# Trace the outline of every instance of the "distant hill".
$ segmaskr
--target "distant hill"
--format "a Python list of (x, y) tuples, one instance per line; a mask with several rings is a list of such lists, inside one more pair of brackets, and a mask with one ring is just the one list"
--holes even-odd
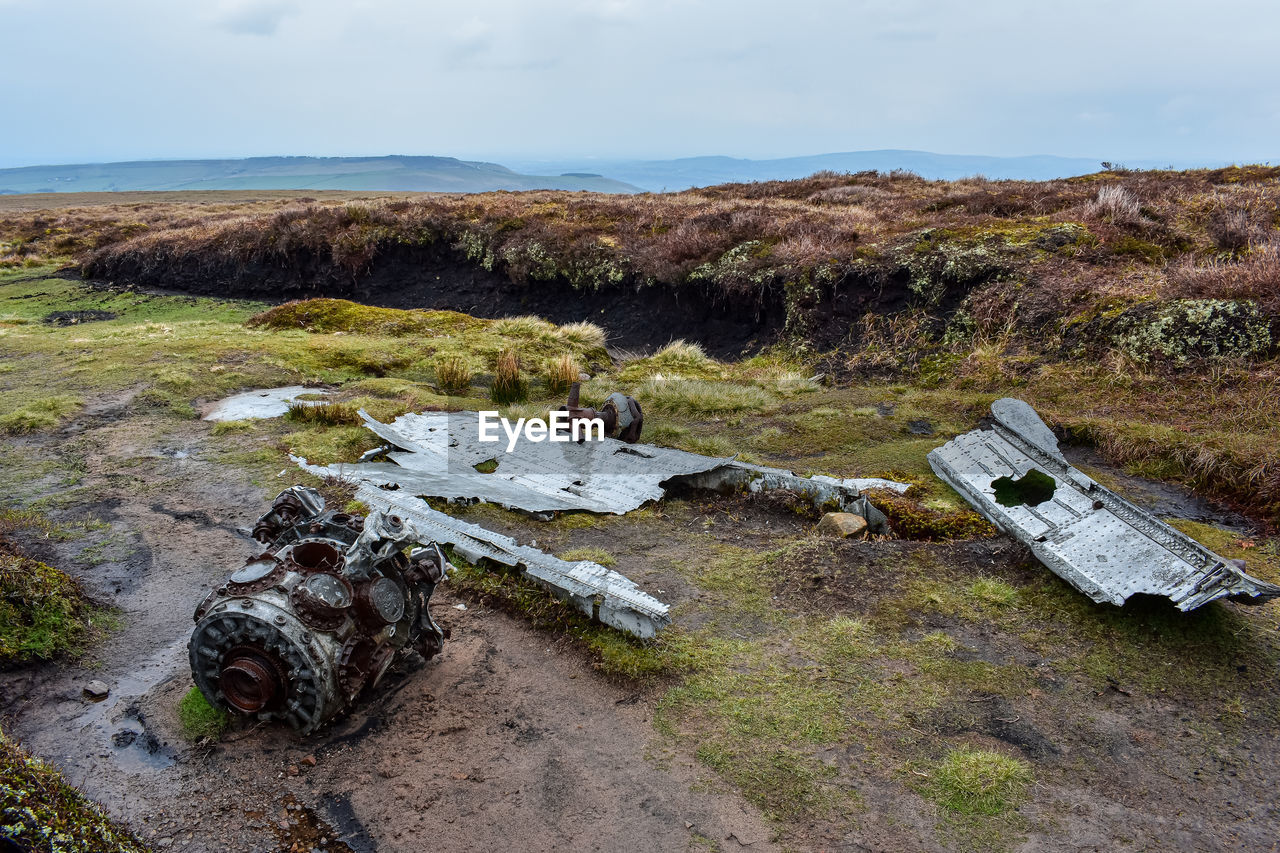
[(0, 169), (0, 194), (21, 193), (170, 190), (215, 190), (280, 189), (474, 192), (541, 189), (584, 190), (613, 193), (636, 192), (636, 187), (592, 172), (550, 176), (519, 173), (497, 164), (427, 156), (385, 156), (381, 157), (266, 157), (230, 160), (163, 160)]
[[(909, 150), (872, 150), (765, 160), (740, 159), (722, 156), (707, 156), (668, 160), (594, 160), (518, 161), (512, 165), (516, 169), (553, 171), (557, 173), (590, 171), (603, 174), (650, 191), (677, 190), (726, 183), (802, 178), (823, 170), (842, 172), (909, 170), (929, 179), (956, 179), (980, 174), (995, 179), (1043, 180), (1097, 172), (1101, 168), (1099, 160), (1041, 155), (1014, 157), (939, 154)], [(1129, 168), (1162, 168), (1171, 164), (1165, 162), (1125, 162)], [(1225, 164), (1172, 164), (1179, 167)]]

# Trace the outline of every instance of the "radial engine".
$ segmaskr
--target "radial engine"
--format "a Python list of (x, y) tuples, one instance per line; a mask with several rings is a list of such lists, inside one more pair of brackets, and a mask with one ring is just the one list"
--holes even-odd
[(323, 497), (314, 489), (296, 486), (282, 492), (253, 528), (253, 537), (267, 547), (210, 592), (197, 609), (188, 653), (195, 683), (210, 703), (236, 714), (267, 720), (284, 720), (305, 735), (350, 706), (362, 692), (377, 685), (399, 651), (412, 648), (428, 659), (440, 652), (445, 635), (429, 614), (430, 595), (451, 567), (435, 543), (405, 551), (420, 540), (411, 522), (376, 511), (367, 517), (326, 510)]

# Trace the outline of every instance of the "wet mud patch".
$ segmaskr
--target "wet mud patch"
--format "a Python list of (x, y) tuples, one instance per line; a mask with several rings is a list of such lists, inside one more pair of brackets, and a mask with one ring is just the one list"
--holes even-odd
[(41, 320), (48, 325), (69, 326), (116, 319), (118, 315), (114, 312), (98, 310), (76, 310), (74, 311), (56, 311), (48, 314)]

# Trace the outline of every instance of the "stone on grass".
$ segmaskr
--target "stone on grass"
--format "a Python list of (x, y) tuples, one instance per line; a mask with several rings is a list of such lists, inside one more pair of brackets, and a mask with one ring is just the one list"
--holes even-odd
[(817, 527), (818, 532), (823, 535), (847, 538), (864, 534), (868, 525), (864, 517), (855, 513), (839, 512), (825, 513)]

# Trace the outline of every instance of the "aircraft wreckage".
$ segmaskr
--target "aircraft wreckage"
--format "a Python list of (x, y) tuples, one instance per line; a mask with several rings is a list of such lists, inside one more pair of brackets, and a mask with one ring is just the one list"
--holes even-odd
[(792, 472), (612, 439), (564, 444), (521, 443), (519, 453), (504, 453), (495, 469), (477, 465), (494, 459), (493, 450), (478, 441), (475, 413), (408, 415), (383, 425), (362, 412), (368, 427), (389, 443), (376, 454), (390, 461), (319, 467), (294, 459), (304, 470), (357, 483), (356, 497), (372, 510), (367, 517), (326, 509), (323, 497), (313, 489), (297, 485), (281, 493), (251, 532), (265, 546), (198, 605), (188, 654), (195, 683), (212, 705), (243, 715), (288, 722), (305, 735), (348, 708), (362, 692), (377, 685), (401, 649), (413, 648), (429, 659), (440, 651), (445, 637), (428, 612), (431, 595), (451, 568), (439, 546), (447, 545), (470, 562), (488, 561), (515, 568), (595, 620), (642, 638), (652, 637), (670, 622), (668, 607), (621, 574), (588, 560), (570, 562), (431, 508), (421, 496), (488, 501), (542, 515), (569, 509), (623, 514), (677, 486), (695, 489), (791, 490), (819, 506), (859, 512), (873, 531), (887, 531), (887, 519), (869, 503), (863, 489), (874, 487), (904, 491), (909, 485), (881, 479), (855, 480), (797, 476)]
[(435, 544), (405, 553), (407, 546), (424, 540), (410, 522), (392, 514), (375, 511), (366, 517), (327, 510), (322, 496), (313, 489), (297, 486), (283, 491), (253, 529), (253, 538), (267, 546), (204, 598), (195, 613), (196, 626), (188, 645), (193, 681), (212, 705), (264, 720), (285, 720), (305, 735), (345, 709), (365, 690), (378, 684), (399, 650), (411, 646), (428, 659), (441, 651), (444, 635), (429, 614), (430, 597), (450, 566)]
[[(858, 512), (873, 532), (887, 532), (886, 518), (867, 501), (866, 488), (905, 491), (909, 485), (886, 480), (798, 476), (788, 471), (635, 443), (638, 433), (596, 441), (519, 444), (519, 452), (504, 452), (481, 440), (476, 413), (407, 414), (385, 425), (361, 412), (367, 426), (386, 442), (355, 465), (315, 466), (294, 458), (309, 473), (355, 482), (357, 498), (372, 509), (368, 517), (328, 510), (320, 493), (298, 485), (282, 492), (251, 533), (264, 547), (200, 602), (188, 651), (195, 683), (212, 704), (240, 714), (288, 722), (305, 735), (348, 708), (362, 692), (378, 684), (399, 652), (410, 648), (429, 658), (441, 651), (444, 635), (428, 613), (432, 593), (451, 568), (440, 545), (474, 564), (487, 561), (515, 568), (593, 619), (644, 639), (670, 623), (668, 607), (621, 574), (591, 561), (567, 561), (433, 509), (424, 496), (464, 502), (487, 501), (547, 518), (560, 510), (623, 514), (676, 488), (724, 491), (786, 489), (822, 508)], [(1026, 402), (1005, 398), (993, 404), (991, 421), (929, 453), (931, 468), (999, 528), (1028, 546), (1045, 565), (1095, 601), (1120, 604), (1136, 593), (1163, 595), (1185, 611), (1219, 598), (1255, 603), (1280, 596), (1280, 587), (1260, 580), (1092, 480), (1065, 460), (1051, 431)]]
[(546, 517), (555, 512), (579, 510), (623, 514), (664, 496), (669, 488), (754, 491), (788, 489), (819, 506), (862, 514), (872, 532), (887, 531), (887, 520), (868, 500), (864, 490), (877, 487), (903, 492), (909, 485), (881, 479), (841, 479), (819, 476), (805, 478), (788, 471), (609, 438), (578, 443), (521, 442), (518, 452), (505, 453), (493, 444), (481, 441), (476, 413), (407, 414), (386, 425), (360, 412), (367, 426), (387, 443), (357, 464), (314, 466), (295, 456), (294, 461), (310, 473), (357, 483), (356, 497), (370, 507), (411, 521), (429, 540), (449, 546), (472, 563), (487, 560), (514, 568), (598, 621), (642, 638), (652, 637), (670, 622), (667, 605), (645, 593), (623, 575), (588, 560), (568, 562), (500, 534), (432, 509), (422, 498), (435, 497), (457, 502), (485, 501)]
[(1028, 547), (1050, 569), (1096, 602), (1124, 603), (1133, 594), (1166, 596), (1185, 612), (1219, 598), (1256, 604), (1280, 596), (1280, 587), (1249, 576), (1238, 562), (1225, 559), (1099, 484), (1068, 463), (1060, 451), (1055, 435), (1026, 402), (1008, 397), (993, 403), (991, 424), (955, 438), (927, 455), (932, 469), (993, 524)]

